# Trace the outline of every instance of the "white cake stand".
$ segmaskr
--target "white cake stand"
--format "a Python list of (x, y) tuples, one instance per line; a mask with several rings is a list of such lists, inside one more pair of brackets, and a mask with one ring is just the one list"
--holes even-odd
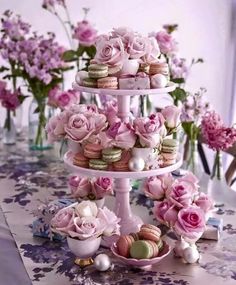
[[(162, 174), (171, 172), (179, 168), (182, 164), (182, 157), (179, 155), (175, 164), (162, 168), (152, 170), (135, 172), (127, 171), (128, 172), (108, 171), (103, 171), (83, 168), (73, 165), (73, 153), (69, 150), (64, 157), (64, 162), (68, 169), (70, 171), (78, 175), (92, 177), (110, 177), (114, 178), (115, 203), (115, 207), (114, 211), (121, 220), (120, 222), (121, 228), (121, 234), (128, 234), (132, 232), (137, 232), (143, 223), (140, 217), (133, 215), (131, 210), (129, 197), (129, 193), (131, 189), (130, 179), (138, 179)], [(76, 91), (92, 93), (92, 94), (109, 95), (116, 96), (118, 105), (118, 116), (122, 121), (127, 122), (129, 121), (130, 107), (130, 97), (137, 95), (145, 95), (156, 94), (156, 95), (173, 91), (176, 87), (175, 83), (170, 82), (166, 88), (156, 89), (134, 90), (123, 90), (119, 89), (115, 90), (107, 89), (89, 88), (80, 86), (74, 82), (73, 87)]]

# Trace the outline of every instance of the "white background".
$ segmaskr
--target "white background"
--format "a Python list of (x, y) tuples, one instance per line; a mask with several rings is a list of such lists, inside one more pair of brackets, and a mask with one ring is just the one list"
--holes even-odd
[[(80, 21), (83, 17), (82, 7), (91, 7), (88, 19), (95, 24), (98, 31), (102, 33), (108, 31), (113, 27), (124, 26), (128, 26), (145, 34), (152, 31), (158, 31), (164, 23), (175, 23), (179, 24), (179, 30), (177, 34), (179, 45), (180, 54), (188, 59), (201, 57), (205, 59), (205, 64), (200, 64), (193, 69), (188, 82), (188, 88), (192, 91), (197, 91), (199, 87), (204, 86), (208, 91), (206, 96), (212, 104), (214, 108), (223, 115), (227, 121), (229, 117), (230, 103), (232, 59), (231, 52), (232, 39), (231, 34), (231, 24), (232, 0), (125, 0), (67, 0), (71, 16), (74, 22)], [(67, 40), (63, 30), (57, 19), (52, 16), (49, 12), (41, 8), (42, 0), (0, 0), (0, 12), (10, 9), (17, 13), (21, 14), (23, 19), (31, 23), (34, 29), (44, 34), (48, 31), (52, 31), (56, 33), (58, 41), (63, 44), (68, 46)], [(27, 111), (28, 105), (26, 101), (24, 106), (23, 121), (26, 126), (27, 123)], [(67, 79), (66, 85), (70, 88), (73, 76)], [(0, 108), (0, 116), (2, 122), (5, 113)]]

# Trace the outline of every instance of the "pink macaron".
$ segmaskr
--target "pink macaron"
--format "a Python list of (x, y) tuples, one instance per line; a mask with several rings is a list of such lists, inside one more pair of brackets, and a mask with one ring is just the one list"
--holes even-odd
[(139, 234), (139, 238), (145, 240), (150, 240), (155, 242), (159, 241), (159, 240), (161, 236), (161, 230), (157, 227), (153, 225), (147, 224), (143, 225), (142, 225), (138, 234)]
[(134, 240), (133, 236), (129, 235), (123, 235), (122, 237), (121, 235), (116, 244), (118, 249), (118, 251), (121, 256), (128, 257), (130, 256), (130, 249), (132, 245), (132, 243), (136, 240)]
[(116, 77), (104, 77), (106, 78), (102, 78), (97, 80), (97, 84), (98, 88), (105, 89), (117, 89), (118, 87), (118, 81)]
[(101, 145), (93, 143), (89, 143), (84, 146), (84, 156), (91, 159), (97, 159), (101, 158), (101, 153), (102, 149)]

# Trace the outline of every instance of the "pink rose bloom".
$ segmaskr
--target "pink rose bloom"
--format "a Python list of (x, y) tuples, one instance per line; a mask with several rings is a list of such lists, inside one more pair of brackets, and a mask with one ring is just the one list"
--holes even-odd
[(123, 44), (121, 39), (119, 38), (112, 38), (108, 40), (101, 40), (96, 43), (96, 54), (94, 58), (97, 63), (106, 64), (111, 67), (114, 66), (122, 66), (125, 58), (125, 53)]
[(109, 100), (111, 101), (106, 101), (105, 104), (103, 112), (106, 115), (108, 123), (111, 125), (117, 121), (117, 111), (118, 113), (117, 101), (113, 100)]
[(80, 93), (74, 90), (69, 90), (67, 91), (58, 93), (56, 98), (57, 106), (62, 109), (66, 109), (65, 108), (70, 106), (79, 102), (80, 98)]
[(176, 222), (174, 226), (174, 229), (176, 232), (178, 234), (189, 240), (195, 241), (199, 239), (204, 231), (205, 227), (205, 215), (201, 208), (191, 206), (190, 207), (181, 209), (178, 214), (178, 217)]
[(146, 196), (154, 200), (162, 200), (165, 196), (166, 191), (170, 188), (173, 182), (173, 178), (171, 174), (169, 173), (167, 174), (160, 175), (158, 176), (154, 176), (147, 179), (145, 181), (143, 186), (143, 190)]
[(186, 207), (191, 205), (193, 201), (193, 196), (191, 186), (188, 182), (184, 181), (179, 181), (177, 178), (173, 184), (172, 184), (171, 188), (167, 190), (166, 195), (167, 197), (173, 205), (174, 204), (177, 208), (181, 208)]
[(127, 51), (129, 54), (131, 59), (138, 59), (144, 56), (147, 52), (148, 51), (149, 39), (144, 37), (140, 35), (137, 35), (133, 34), (131, 38), (129, 39), (128, 48), (127, 46)]
[(58, 115), (51, 117), (46, 125), (45, 129), (47, 133), (48, 137), (48, 141), (51, 143), (55, 142), (64, 137), (65, 137), (66, 134), (65, 129), (65, 125), (67, 124), (68, 120), (68, 113), (65, 111)]
[(68, 122), (66, 126), (65, 127), (66, 137), (69, 138), (74, 141), (81, 143), (87, 139), (94, 133), (95, 129), (95, 121), (93, 120), (89, 120), (85, 115), (81, 114), (75, 114), (70, 117)]
[(73, 226), (74, 212), (72, 208), (64, 208), (60, 210), (59, 210), (56, 215), (52, 218), (51, 223), (52, 228), (58, 231), (65, 232), (63, 233), (68, 233), (68, 231), (73, 229)]
[(173, 38), (171, 34), (169, 34), (165, 31), (161, 31), (157, 33), (156, 36), (155, 36), (160, 49), (161, 53), (165, 54), (169, 54), (173, 53), (177, 51), (177, 43), (175, 39)]
[(48, 99), (47, 103), (49, 106), (57, 108), (58, 106), (57, 102), (57, 98), (59, 94), (61, 89), (60, 88), (59, 86), (55, 86), (55, 87), (51, 89), (48, 93)]
[(143, 62), (150, 64), (151, 63), (157, 61), (158, 58), (160, 54), (160, 50), (156, 40), (154, 37), (149, 37), (148, 39), (146, 51), (146, 54), (141, 58)]
[(87, 196), (91, 193), (91, 184), (89, 179), (87, 178), (75, 176), (71, 176), (68, 182), (71, 191), (72, 197), (77, 199), (79, 198), (83, 198)]
[[(5, 89), (2, 89), (0, 93), (0, 99), (2, 106), (8, 110), (14, 111), (20, 104), (19, 95), (20, 95), (19, 91), (17, 91), (13, 93), (9, 90)], [(2, 86), (3, 88), (3, 85)]]
[(165, 201), (158, 202), (154, 202), (154, 206), (153, 211), (155, 218), (162, 223), (166, 224), (169, 226), (170, 226), (174, 225), (177, 219), (178, 213), (178, 212), (174, 205), (173, 205), (167, 200), (163, 200)]
[(152, 148), (157, 147), (160, 143), (162, 132), (164, 124), (164, 117), (160, 114), (161, 115), (159, 116), (157, 121), (157, 117), (152, 116), (148, 117), (144, 117), (136, 118), (134, 121), (134, 127), (136, 135), (139, 137), (139, 141), (142, 147), (148, 147)]
[(103, 114), (93, 114), (90, 116), (91, 115), (87, 116), (90, 118), (88, 118), (91, 123), (94, 123), (95, 128), (94, 130), (94, 134), (96, 135), (98, 134), (107, 127), (107, 119), (105, 115)]
[(211, 210), (213, 209), (213, 202), (211, 198), (207, 195), (203, 193), (200, 193), (199, 197), (195, 200), (195, 204), (199, 207), (205, 212), (203, 213), (206, 213)]
[(136, 140), (136, 136), (135, 135), (134, 130), (130, 124), (128, 123), (123, 122), (119, 121), (112, 124), (109, 128), (106, 133), (107, 137), (112, 140), (111, 144), (118, 147), (125, 149), (127, 149), (132, 148), (135, 144)]
[(107, 207), (103, 207), (98, 209), (98, 213), (97, 218), (99, 218), (104, 221), (105, 225), (105, 229), (103, 233), (104, 236), (120, 235), (120, 228), (119, 221), (120, 223), (120, 218), (117, 217), (114, 212), (110, 211)]
[(74, 33), (73, 38), (78, 40), (81, 45), (89, 47), (89, 46), (94, 45), (97, 37), (97, 31), (88, 21), (84, 20), (83, 21), (78, 23), (74, 30)]
[(198, 185), (199, 181), (198, 178), (191, 172), (189, 172), (187, 173), (183, 176), (179, 178), (178, 177), (178, 181), (183, 181), (189, 183), (189, 189), (190, 189), (192, 194), (196, 194), (197, 193), (199, 188), (199, 183)]
[(172, 129), (177, 128), (180, 123), (180, 116), (181, 112), (180, 108), (177, 107), (173, 105), (171, 106), (166, 106), (161, 112), (164, 117), (166, 121), (165, 123), (167, 128)]
[(93, 181), (92, 184), (92, 193), (95, 195), (96, 199), (100, 199), (108, 195), (112, 194), (113, 190), (112, 183), (112, 179), (111, 179), (107, 177), (100, 177)]
[(85, 240), (91, 238), (95, 238), (99, 236), (103, 233), (105, 226), (105, 225), (104, 221), (95, 217), (91, 216), (89, 217), (81, 217), (83, 218), (78, 217), (74, 218), (73, 222), (74, 226), (74, 230), (68, 232), (71, 237), (73, 238), (77, 238), (81, 240)]

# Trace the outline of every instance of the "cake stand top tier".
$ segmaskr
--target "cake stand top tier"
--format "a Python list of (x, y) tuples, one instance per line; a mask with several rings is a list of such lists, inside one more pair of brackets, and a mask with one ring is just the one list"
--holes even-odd
[(73, 173), (88, 177), (102, 177), (121, 178), (140, 179), (142, 178), (160, 175), (171, 172), (179, 168), (182, 164), (182, 158), (180, 154), (179, 155), (175, 164), (166, 167), (150, 170), (134, 172), (130, 171), (123, 172), (115, 171), (106, 171), (96, 170), (80, 167), (77, 166), (73, 164), (73, 158), (74, 154), (70, 151), (68, 151), (64, 156), (64, 162), (68, 170)]
[(115, 89), (108, 89), (90, 88), (82, 86), (81, 86), (74, 82), (73, 85), (73, 89), (77, 90), (78, 91), (90, 93), (94, 94), (105, 95), (122, 96), (126, 96), (145, 95), (154, 95), (163, 94), (174, 91), (176, 87), (176, 84), (172, 82), (169, 82), (167, 86), (168, 87), (163, 88), (153, 89), (137, 89), (133, 90)]

